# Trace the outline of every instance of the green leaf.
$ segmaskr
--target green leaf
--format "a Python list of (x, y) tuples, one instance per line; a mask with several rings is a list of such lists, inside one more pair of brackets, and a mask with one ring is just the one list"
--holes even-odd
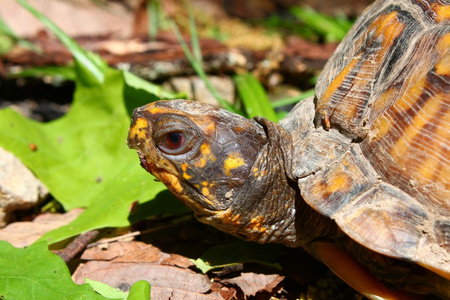
[(123, 292), (116, 288), (110, 286), (104, 283), (97, 281), (91, 280), (87, 278), (85, 278), (85, 282), (90, 286), (91, 286), (94, 291), (108, 299), (127, 299), (127, 293)]
[[(44, 237), (52, 243), (90, 229), (113, 226), (129, 226), (128, 213), (130, 204), (135, 201), (142, 203), (153, 198), (165, 188), (161, 183), (153, 181), (151, 176), (139, 166), (138, 158), (135, 152), (128, 149), (126, 142), (127, 132), (130, 120), (124, 104), (124, 80), (122, 71), (110, 69), (105, 74), (103, 85), (86, 85), (85, 80), (77, 81), (73, 105), (68, 114), (61, 118), (48, 123), (40, 123), (26, 118), (10, 109), (0, 110), (0, 127), (7, 130), (0, 131), (0, 145), (20, 158), (49, 189), (53, 196), (68, 210), (77, 207), (88, 207), (85, 212), (68, 226), (71, 230), (60, 229), (57, 233), (49, 233)], [(31, 144), (36, 145), (37, 150), (33, 151)]]
[(144, 280), (140, 280), (140, 281), (135, 282), (132, 286), (129, 292), (129, 294), (127, 300), (150, 300), (151, 287), (149, 283), (148, 282)]
[(274, 244), (268, 244), (262, 245), (255, 243), (238, 240), (229, 244), (212, 247), (199, 258), (193, 262), (204, 274), (211, 270), (241, 263), (254, 262), (262, 264), (279, 269), (281, 267), (274, 261), (283, 254), (282, 246)]
[[(75, 220), (69, 224), (46, 234), (42, 238), (51, 244), (89, 230), (107, 227), (128, 226), (131, 222), (139, 220), (154, 212), (139, 212), (134, 215), (129, 215), (130, 204), (137, 201), (140, 207), (147, 207), (148, 200), (159, 199), (160, 192), (166, 189), (162, 184), (154, 181), (152, 176), (140, 167), (136, 153), (127, 147), (126, 140), (130, 118), (128, 112), (140, 105), (158, 99), (158, 96), (173, 96), (160, 88), (125, 71), (120, 71), (109, 68), (97, 56), (85, 51), (43, 15), (35, 10), (25, 0), (19, 0), (21, 4), (29, 10), (54, 32), (72, 52), (75, 58), (74, 72), (76, 88), (72, 107), (68, 114), (59, 119), (44, 124), (26, 118), (10, 109), (0, 110), (0, 128), (4, 128), (0, 133), (0, 145), (14, 154), (37, 175), (40, 180), (47, 186), (54, 197), (68, 210), (77, 207), (86, 207), (85, 211)], [(155, 212), (162, 211), (167, 213), (183, 211), (178, 204), (164, 210), (166, 203), (157, 200), (151, 207)]]
[(277, 116), (260, 82), (250, 73), (247, 73), (234, 76), (234, 79), (238, 93), (244, 104), (245, 111), (250, 118), (257, 116), (262, 116), (276, 123), (278, 120)]
[[(162, 184), (151, 181), (154, 186), (148, 187), (148, 179), (142, 182), (140, 193), (150, 193), (146, 200), (141, 202), (136, 209), (136, 214), (129, 215), (131, 202), (118, 199), (108, 202), (107, 196), (102, 201), (94, 203), (85, 210), (80, 216), (70, 223), (66, 225), (47, 233), (40, 238), (40, 240), (45, 240), (50, 244), (56, 243), (72, 236), (80, 234), (89, 230), (108, 227), (124, 227), (143, 219), (149, 217), (156, 215), (178, 215), (190, 210), (173, 196)], [(125, 185), (120, 192), (122, 194), (127, 191)], [(108, 195), (114, 194), (115, 189), (111, 189), (111, 191)]]
[(107, 65), (101, 58), (94, 54), (86, 51), (81, 47), (70, 37), (66, 34), (54, 23), (43, 14), (35, 9), (25, 0), (17, 0), (19, 4), (20, 4), (32, 14), (45, 25), (48, 29), (54, 33), (61, 42), (65, 45), (75, 58), (76, 62), (83, 67), (77, 70), (82, 71), (86, 71), (82, 77), (84, 80), (88, 80), (95, 84), (95, 82), (102, 83), (104, 80), (104, 73), (107, 69)]
[(37, 243), (25, 249), (16, 248), (4, 241), (0, 241), (0, 299), (23, 299), (32, 300), (65, 299), (69, 300), (78, 299), (107, 299), (97, 294), (88, 284), (78, 285), (73, 282), (69, 271), (66, 265), (61, 258), (47, 250), (46, 243)]
[[(123, 181), (121, 174), (123, 169), (128, 169), (136, 157), (132, 152), (127, 150), (125, 142), (129, 118), (123, 104), (122, 90), (124, 85), (121, 72), (110, 70), (106, 75), (105, 85), (87, 86), (77, 83), (73, 105), (68, 114), (57, 120), (47, 123), (40, 123), (26, 118), (10, 109), (0, 110), (0, 127), (9, 129), (0, 131), (0, 145), (17, 155), (47, 186), (55, 197), (60, 201), (67, 210), (75, 207), (86, 206), (98, 198), (108, 187), (110, 180), (119, 182)], [(38, 146), (35, 151), (29, 147), (30, 143)], [(119, 152), (125, 156), (118, 159)], [(139, 171), (136, 166), (134, 170)]]

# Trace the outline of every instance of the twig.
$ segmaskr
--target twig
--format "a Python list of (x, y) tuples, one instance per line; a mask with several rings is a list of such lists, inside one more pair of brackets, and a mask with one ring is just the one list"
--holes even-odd
[(56, 254), (62, 258), (66, 263), (68, 262), (84, 249), (85, 249), (89, 242), (95, 238), (99, 233), (100, 232), (96, 230), (92, 230), (81, 234), (76, 238), (65, 248), (61, 250), (55, 251), (55, 255)]

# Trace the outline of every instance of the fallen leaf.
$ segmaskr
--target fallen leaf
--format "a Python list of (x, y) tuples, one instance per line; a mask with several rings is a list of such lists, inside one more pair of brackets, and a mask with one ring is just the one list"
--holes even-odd
[(198, 274), (190, 270), (176, 267), (151, 263), (121, 263), (102, 261), (90, 261), (80, 265), (73, 275), (74, 282), (79, 284), (83, 283), (85, 278), (102, 282), (114, 287), (128, 287), (140, 280), (147, 280), (151, 285), (151, 299), (224, 299), (217, 295), (210, 295), (206, 294), (211, 290), (212, 283), (206, 275)]
[(12, 223), (1, 229), (0, 230), (0, 240), (6, 241), (16, 247), (22, 247), (29, 246), (47, 232), (53, 230), (69, 223), (82, 213), (84, 209), (74, 209), (64, 214), (52, 213), (46, 213), (38, 216), (31, 222), (18, 222)]
[(85, 251), (81, 257), (84, 260), (96, 260), (111, 261), (117, 263), (121, 262), (124, 263), (156, 263), (164, 265), (169, 265), (187, 268), (194, 265), (189, 261), (189, 259), (183, 256), (175, 254), (170, 254), (163, 252), (158, 248), (152, 245), (137, 241), (127, 242), (119, 242), (108, 244), (102, 244), (100, 240), (100, 244)]
[(235, 284), (243, 291), (244, 295), (249, 296), (255, 296), (259, 292), (263, 292), (263, 291), (271, 293), (274, 289), (285, 277), (278, 274), (271, 274), (267, 275), (265, 274), (247, 273), (243, 273), (239, 276), (234, 278), (228, 279), (221, 281), (225, 283)]

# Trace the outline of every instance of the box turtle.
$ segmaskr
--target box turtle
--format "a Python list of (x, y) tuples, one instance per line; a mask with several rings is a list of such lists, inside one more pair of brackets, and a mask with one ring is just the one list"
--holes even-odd
[(325, 264), (352, 287), (371, 299), (415, 299), (417, 294), (432, 294), (450, 300), (450, 5), (447, 0), (387, 0), (376, 2), (361, 15), (326, 65), (319, 79), (314, 98), (300, 102), (279, 125), (261, 117), (250, 120), (212, 106), (184, 100), (159, 101), (135, 109), (127, 143), (138, 152), (142, 166), (167, 186), (179, 199), (192, 208), (200, 221), (247, 240), (263, 243), (276, 242), (292, 247), (302, 247)]

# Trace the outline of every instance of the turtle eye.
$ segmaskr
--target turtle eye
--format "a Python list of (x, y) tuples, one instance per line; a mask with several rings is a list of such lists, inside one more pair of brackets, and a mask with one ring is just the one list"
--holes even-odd
[(185, 154), (193, 149), (196, 145), (199, 139), (199, 135), (193, 124), (190, 124), (188, 120), (183, 119), (177, 116), (167, 115), (160, 118), (155, 124), (153, 137), (157, 148), (165, 154), (175, 156)]
[(183, 147), (185, 143), (185, 137), (183, 133), (179, 132), (170, 132), (165, 135), (162, 146), (172, 151), (177, 150)]
[(162, 134), (157, 138), (156, 143), (157, 147), (164, 153), (170, 155), (179, 155), (184, 154), (190, 151), (193, 147), (195, 143), (195, 138), (194, 140), (193, 135), (188, 132), (174, 131), (170, 131)]

